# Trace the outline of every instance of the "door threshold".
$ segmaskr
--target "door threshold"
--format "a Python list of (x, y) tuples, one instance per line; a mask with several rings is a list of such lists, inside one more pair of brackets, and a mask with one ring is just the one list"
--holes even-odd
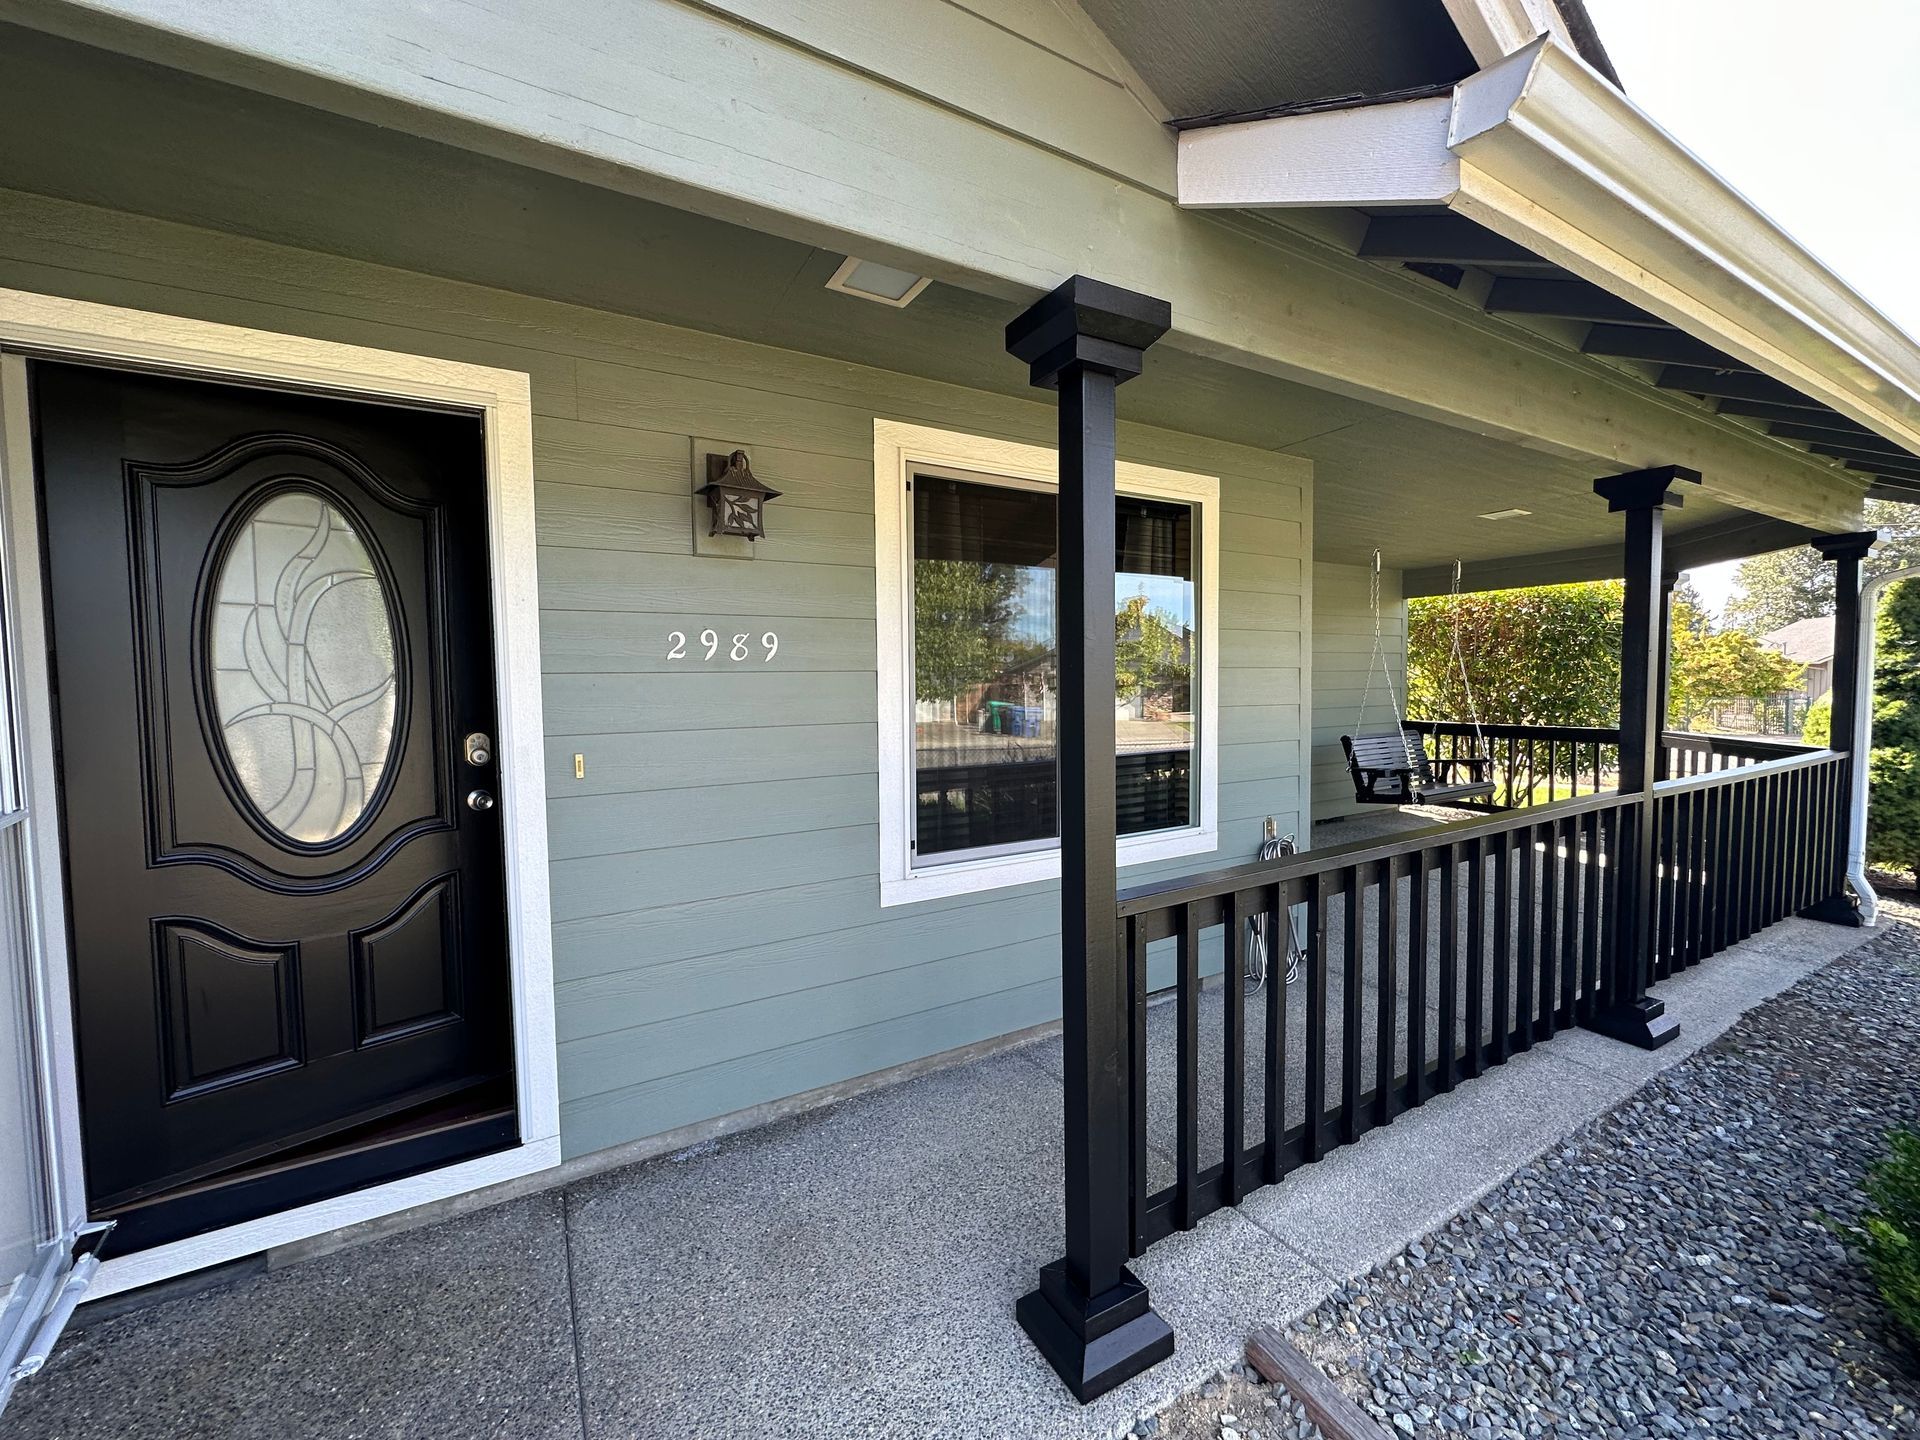
[(254, 1165), (202, 1180), (93, 1216), (117, 1221), (110, 1253), (121, 1256), (201, 1235), (312, 1202), (324, 1204), (361, 1187), (402, 1178), (512, 1147), (517, 1137), (518, 1119), (510, 1096), (499, 1096), (489, 1087), (466, 1103), (443, 1103)]
[(487, 1189), (556, 1168), (563, 1159), (558, 1135), (550, 1135), (376, 1184), (334, 1197), (127, 1254), (109, 1254), (87, 1294), (88, 1303), (186, 1274)]

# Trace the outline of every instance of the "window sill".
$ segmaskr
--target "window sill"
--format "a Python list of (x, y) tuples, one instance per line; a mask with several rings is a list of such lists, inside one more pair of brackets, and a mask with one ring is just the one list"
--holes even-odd
[[(1061, 871), (1061, 852), (1056, 848), (1043, 851), (921, 867), (903, 875), (881, 876), (880, 904), (884, 908), (1059, 879)], [(1218, 847), (1218, 827), (1191, 827), (1182, 830), (1122, 838), (1116, 848), (1120, 868), (1212, 852)]]

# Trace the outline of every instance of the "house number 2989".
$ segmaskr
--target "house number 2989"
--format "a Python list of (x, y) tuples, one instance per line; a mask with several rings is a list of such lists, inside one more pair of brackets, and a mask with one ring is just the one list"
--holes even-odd
[[(696, 644), (704, 649), (703, 659), (711, 661), (724, 652), (727, 659), (734, 662), (746, 661), (754, 655), (756, 647), (752, 636), (745, 632), (733, 634), (729, 640), (711, 628), (700, 632)], [(670, 660), (688, 659), (688, 638), (685, 632), (674, 631), (669, 634), (669, 647), (665, 657)], [(759, 635), (757, 645), (762, 662), (769, 662), (776, 656), (779, 646), (779, 637), (774, 631), (767, 631)]]

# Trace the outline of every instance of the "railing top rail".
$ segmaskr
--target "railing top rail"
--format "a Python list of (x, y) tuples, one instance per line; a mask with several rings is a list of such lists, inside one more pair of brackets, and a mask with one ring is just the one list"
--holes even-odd
[(1662, 743), (1671, 748), (1732, 755), (1744, 754), (1770, 757), (1818, 752), (1823, 748), (1789, 740), (1767, 737), (1722, 735), (1700, 732), (1668, 732), (1662, 735)]
[(1476, 727), (1472, 722), (1451, 720), (1409, 719), (1404, 724), (1415, 731), (1438, 734), (1473, 734), (1477, 731), (1489, 738), (1508, 739), (1547, 739), (1596, 743), (1611, 745), (1619, 743), (1618, 728), (1502, 723), (1485, 722)]
[(1845, 758), (1843, 753), (1822, 749), (1812, 749), (1741, 767), (1708, 773), (1697, 776), (1657, 781), (1653, 792), (1658, 796), (1737, 784), (1764, 778), (1771, 775), (1803, 768), (1809, 768)]
[[(1638, 794), (1623, 796), (1611, 790), (1467, 821), (1446, 822), (1403, 832), (1390, 838), (1362, 840), (1343, 845), (1305, 851), (1281, 860), (1253, 862), (1129, 888), (1119, 893), (1118, 914), (1123, 917), (1308, 877), (1327, 871), (1413, 854), (1437, 844), (1449, 844), (1510, 832), (1572, 816), (1631, 805), (1643, 798)], [(1761, 767), (1750, 767), (1742, 773), (1751, 774)]]

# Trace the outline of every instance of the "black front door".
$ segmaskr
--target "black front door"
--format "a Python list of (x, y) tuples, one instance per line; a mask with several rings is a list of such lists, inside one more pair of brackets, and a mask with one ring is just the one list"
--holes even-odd
[(86, 1165), (92, 1211), (125, 1219), (116, 1249), (203, 1230), (511, 1141), (508, 987), (481, 428), (477, 418), (52, 363), (32, 365)]

